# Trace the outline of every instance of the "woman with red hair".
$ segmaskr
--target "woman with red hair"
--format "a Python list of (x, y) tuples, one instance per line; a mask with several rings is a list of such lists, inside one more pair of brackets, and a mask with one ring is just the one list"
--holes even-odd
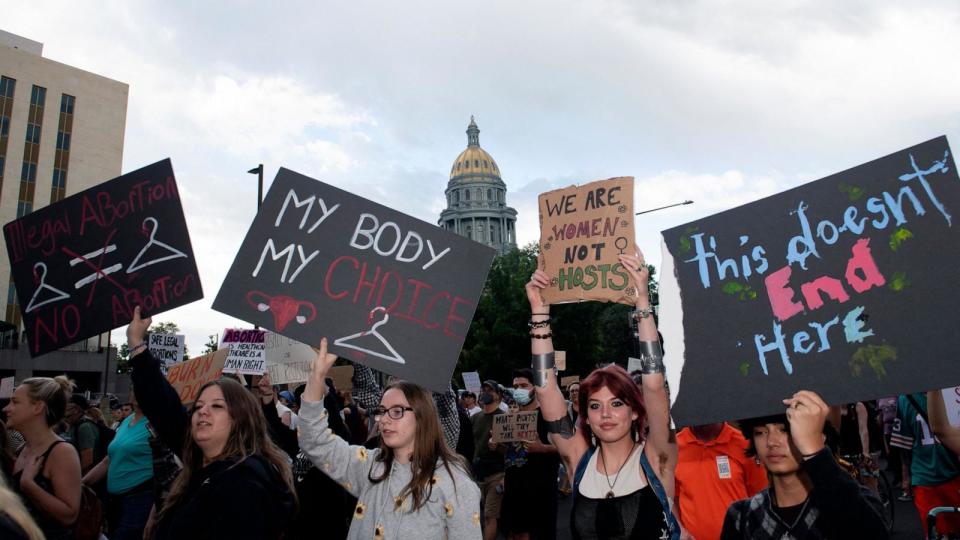
[(622, 367), (611, 365), (594, 371), (580, 384), (579, 399), (580, 413), (576, 427), (568, 414), (555, 374), (550, 312), (540, 292), (549, 285), (549, 276), (539, 269), (535, 272), (526, 287), (532, 315), (529, 324), (531, 331), (532, 364), (543, 416), (550, 426), (551, 438), (571, 477), (575, 496), (571, 517), (571, 531), (575, 539), (679, 539), (680, 528), (671, 511), (665, 485), (672, 491), (673, 476), (671, 456), (676, 454), (676, 443), (671, 431), (662, 353), (648, 292), (649, 271), (639, 252), (635, 255), (621, 255), (619, 260), (631, 277), (637, 294), (635, 303), (642, 371), (642, 392)]

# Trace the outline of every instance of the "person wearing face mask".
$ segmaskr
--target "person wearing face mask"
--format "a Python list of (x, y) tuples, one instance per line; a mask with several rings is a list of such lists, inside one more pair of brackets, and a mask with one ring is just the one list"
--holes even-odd
[(280, 539), (296, 512), (296, 500), (289, 460), (268, 435), (268, 425), (276, 432), (289, 431), (280, 419), (273, 401), (264, 403), (233, 379), (224, 378), (206, 383), (196, 392), (190, 413), (184, 410), (178, 393), (160, 371), (160, 361), (151, 355), (144, 339), (152, 320), (140, 318), (140, 308), (136, 307), (127, 334), (133, 380), (139, 405), (164, 444), (179, 454), (184, 467), (173, 484), (158, 517), (154, 540), (179, 539), (252, 538), (275, 540)]
[(487, 381), (483, 385), (481, 394), (478, 399), (482, 410), (471, 417), (475, 450), (472, 459), (474, 475), (480, 486), (483, 511), (483, 530), (484, 540), (493, 540), (497, 537), (498, 523), (501, 512), (504, 472), (504, 463), (503, 450), (490, 440), (494, 417), (504, 413), (499, 406), (501, 402), (499, 394), (494, 388), (498, 386), (495, 382)]
[(321, 471), (339, 483), (358, 499), (347, 539), (479, 539), (481, 535), (479, 508), (479, 489), (470, 477), (467, 462), (453, 452), (443, 436), (440, 419), (434, 399), (426, 389), (408, 381), (394, 381), (386, 388), (377, 407), (367, 409), (379, 426), (381, 437), (379, 446), (374, 449), (350, 445), (328, 429), (328, 414), (321, 404), (328, 389), (324, 379), (337, 357), (327, 353), (327, 339), (323, 338), (302, 398), (299, 439), (302, 450)]
[(534, 440), (506, 444), (504, 487), (502, 506), (502, 524), (511, 540), (527, 540), (531, 538), (556, 538), (557, 492), (557, 479), (559, 460), (556, 449), (548, 440), (548, 427), (542, 416), (533, 381), (533, 373), (530, 368), (514, 370), (512, 396), (522, 412), (538, 411), (537, 427), (538, 437)]

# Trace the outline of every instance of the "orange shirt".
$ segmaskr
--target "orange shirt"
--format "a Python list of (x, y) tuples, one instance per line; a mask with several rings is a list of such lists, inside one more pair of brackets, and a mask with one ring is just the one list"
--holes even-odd
[(706, 443), (695, 437), (688, 427), (678, 433), (679, 458), (676, 470), (676, 491), (679, 503), (680, 519), (685, 529), (691, 533), (696, 540), (716, 540), (720, 537), (725, 514), (731, 503), (752, 496), (767, 486), (766, 470), (755, 459), (744, 456), (747, 442), (739, 431), (725, 422), (720, 434), (712, 441)]

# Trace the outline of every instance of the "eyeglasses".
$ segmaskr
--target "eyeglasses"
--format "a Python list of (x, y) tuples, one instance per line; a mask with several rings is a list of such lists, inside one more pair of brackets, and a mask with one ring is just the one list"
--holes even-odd
[(410, 407), (404, 407), (398, 405), (388, 408), (379, 407), (373, 410), (372, 415), (374, 421), (378, 421), (385, 415), (394, 420), (402, 419), (406, 411), (414, 411), (414, 409)]

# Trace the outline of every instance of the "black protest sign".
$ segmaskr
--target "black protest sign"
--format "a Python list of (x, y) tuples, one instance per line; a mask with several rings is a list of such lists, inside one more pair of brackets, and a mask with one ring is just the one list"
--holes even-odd
[(671, 410), (679, 426), (758, 416), (783, 412), (782, 400), (801, 388), (816, 391), (829, 403), (838, 404), (960, 384), (960, 366), (950, 352), (960, 349), (960, 333), (955, 330), (960, 292), (953, 284), (960, 261), (960, 184), (946, 138), (941, 137), (809, 184), (663, 232), (664, 256), (660, 319), (671, 383), (678, 394)]
[(144, 317), (160, 313), (202, 298), (202, 290), (177, 187), (170, 160), (166, 159), (76, 194), (5, 224), (4, 235), (31, 355), (36, 356), (129, 323), (135, 306), (140, 305)]
[(322, 337), (328, 337), (331, 352), (436, 390), (447, 389), (494, 254), (495, 250), (329, 185), (285, 169), (280, 169), (214, 302), (214, 309), (308, 344), (317, 345)]

